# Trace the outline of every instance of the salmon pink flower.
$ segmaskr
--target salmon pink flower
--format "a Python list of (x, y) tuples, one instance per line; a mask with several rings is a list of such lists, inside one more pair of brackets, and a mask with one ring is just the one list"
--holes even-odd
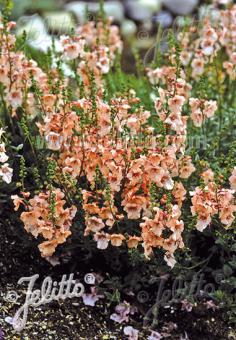
[(203, 179), (205, 184), (209, 184), (208, 183), (213, 181), (214, 179), (214, 174), (212, 170), (210, 169), (209, 169), (205, 171), (201, 174), (201, 176)]
[(141, 237), (135, 236), (130, 236), (127, 242), (128, 248), (137, 248), (137, 247), (139, 243), (142, 239)]
[(191, 65), (193, 69), (192, 75), (194, 79), (195, 78), (196, 78), (202, 75), (204, 71), (204, 67), (205, 63), (203, 59), (198, 58), (194, 58), (191, 64)]
[(86, 221), (86, 226), (87, 226), (85, 231), (85, 235), (86, 235), (90, 232), (95, 232), (95, 233), (100, 231), (101, 230), (105, 227), (105, 225), (102, 220), (103, 219), (98, 218), (94, 216), (95, 217), (89, 217)]
[(204, 119), (204, 117), (202, 111), (200, 109), (196, 109), (198, 110), (192, 111), (190, 116), (193, 122), (194, 126), (198, 127), (202, 126)]
[(232, 174), (229, 178), (230, 185), (233, 190), (236, 190), (236, 167), (234, 167)]
[(22, 105), (23, 99), (22, 92), (18, 90), (14, 90), (16, 91), (12, 91), (8, 94), (7, 99), (10, 105), (15, 109)]
[(84, 50), (85, 40), (81, 39), (78, 41), (74, 41), (74, 42), (69, 38), (63, 38), (62, 44), (64, 45), (64, 53), (65, 57), (71, 60), (77, 59), (82, 53)]
[(172, 194), (174, 197), (176, 201), (180, 207), (182, 206), (182, 202), (185, 200), (186, 194), (187, 193), (182, 183), (180, 182), (176, 182), (173, 189)]
[(110, 237), (111, 243), (113, 246), (120, 247), (122, 244), (123, 240), (125, 240), (125, 237), (121, 234), (111, 234)]
[(55, 252), (56, 248), (58, 245), (58, 241), (55, 239), (51, 240), (42, 242), (39, 246), (39, 249), (43, 257), (51, 257)]
[(169, 107), (171, 111), (171, 112), (176, 113), (177, 113), (181, 112), (183, 105), (185, 102), (185, 98), (183, 96), (175, 95), (175, 96), (169, 99), (168, 102)]
[(24, 198), (22, 198), (17, 195), (11, 195), (11, 199), (13, 200), (14, 208), (14, 209), (16, 212), (19, 208), (21, 204), (24, 205), (25, 205)]
[(181, 160), (180, 161), (179, 170), (179, 174), (180, 178), (185, 178), (183, 179), (189, 178), (192, 173), (196, 170), (194, 166), (191, 161), (191, 159), (188, 155)]
[(141, 200), (137, 199), (134, 198), (125, 204), (124, 209), (125, 210), (127, 214), (129, 219), (138, 219), (140, 218), (141, 210), (143, 209), (143, 205)]
[(208, 101), (205, 101), (204, 104), (204, 111), (203, 111), (205, 116), (208, 118), (209, 118), (213, 117), (215, 112), (217, 109), (217, 102), (212, 100)]

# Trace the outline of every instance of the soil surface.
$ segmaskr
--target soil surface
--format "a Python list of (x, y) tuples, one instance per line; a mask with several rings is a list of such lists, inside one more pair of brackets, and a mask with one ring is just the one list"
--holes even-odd
[[(24, 246), (24, 242), (11, 232), (12, 226), (6, 222), (0, 226), (0, 268), (1, 272), (0, 281), (0, 339), (8, 340), (45, 340), (49, 339), (56, 340), (65, 340), (122, 339), (127, 339), (123, 331), (125, 324), (120, 325), (109, 319), (114, 310), (114, 305), (110, 306), (105, 298), (98, 301), (95, 307), (85, 306), (81, 298), (75, 298), (49, 302), (51, 303), (29, 309), (28, 319), (25, 329), (20, 333), (16, 332), (11, 325), (11, 319), (19, 308), (25, 303), (27, 284), (16, 284), (21, 277), (29, 277), (35, 274), (39, 274), (38, 282), (33, 289), (41, 288), (41, 283), (47, 275), (60, 282), (63, 274), (75, 273), (78, 280), (86, 287), (87, 292), (90, 288), (84, 281), (85, 274), (93, 271), (93, 267), (81, 270), (74, 267), (74, 262), (65, 260), (63, 264), (54, 267), (45, 260), (40, 257), (37, 247), (28, 248)], [(171, 308), (161, 309), (157, 328), (159, 332), (175, 324), (175, 329), (166, 333), (165, 338), (170, 339), (213, 340), (236, 339), (236, 331), (227, 325), (223, 319), (220, 311), (205, 311), (198, 307), (189, 313)], [(138, 316), (131, 316), (128, 324), (139, 330), (139, 339), (147, 339), (153, 326), (149, 324), (143, 327), (143, 317), (151, 305), (149, 307), (137, 306), (139, 311)]]

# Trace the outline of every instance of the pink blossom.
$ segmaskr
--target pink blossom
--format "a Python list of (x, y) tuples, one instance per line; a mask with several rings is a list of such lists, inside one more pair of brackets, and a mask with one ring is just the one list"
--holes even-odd
[(95, 287), (91, 287), (91, 292), (90, 294), (86, 294), (86, 293), (82, 295), (82, 298), (85, 305), (94, 307), (96, 303), (99, 299), (104, 298), (104, 296), (102, 295), (97, 294), (97, 288)]
[(147, 340), (159, 340), (163, 338), (161, 334), (159, 332), (155, 331), (151, 331), (151, 335), (148, 336)]
[(127, 326), (125, 327), (124, 328), (124, 334), (129, 337), (127, 338), (130, 340), (138, 340), (138, 336), (139, 332), (136, 328), (135, 330), (132, 326)]
[(181, 301), (182, 307), (181, 305), (181, 310), (189, 312), (191, 312), (193, 307), (193, 304), (186, 299), (185, 299)]

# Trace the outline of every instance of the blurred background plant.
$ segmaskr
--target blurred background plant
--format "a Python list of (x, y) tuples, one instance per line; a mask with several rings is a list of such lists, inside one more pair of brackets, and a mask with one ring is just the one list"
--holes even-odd
[[(104, 10), (106, 15), (113, 17), (113, 22), (120, 27), (122, 36), (125, 42), (123, 65), (126, 71), (134, 71), (133, 62), (131, 55), (131, 45), (139, 51), (144, 56), (146, 52), (156, 41), (157, 32), (160, 27), (164, 30), (171, 28), (178, 30), (184, 27), (186, 20), (191, 21), (198, 20), (211, 12), (214, 16), (214, 9), (211, 1), (203, 0), (127, 0), (120, 1), (115, 0), (104, 1)], [(14, 0), (14, 4), (12, 14), (12, 19), (17, 21), (18, 33), (19, 36), (24, 30), (28, 34), (28, 38), (33, 40), (32, 45), (38, 49), (44, 51), (49, 47), (50, 36), (58, 37), (58, 34), (67, 34), (79, 24), (83, 24), (87, 20), (94, 20), (99, 10), (99, 1), (66, 1), (44, 0), (40, 1), (24, 0)]]

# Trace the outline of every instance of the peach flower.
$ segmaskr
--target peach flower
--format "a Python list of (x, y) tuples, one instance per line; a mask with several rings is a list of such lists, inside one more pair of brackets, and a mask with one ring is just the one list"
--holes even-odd
[(233, 190), (236, 190), (236, 167), (234, 167), (232, 174), (229, 178), (230, 185)]
[(123, 240), (125, 240), (125, 239), (124, 235), (120, 234), (111, 234), (110, 237), (111, 244), (114, 246), (119, 247), (122, 245)]
[(137, 247), (139, 243), (142, 239), (141, 237), (135, 236), (130, 236), (128, 240), (127, 241), (128, 248), (137, 248)]

